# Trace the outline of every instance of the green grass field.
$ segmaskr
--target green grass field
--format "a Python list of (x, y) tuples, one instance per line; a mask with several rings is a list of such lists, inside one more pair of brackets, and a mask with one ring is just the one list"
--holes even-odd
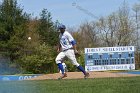
[(140, 93), (140, 77), (129, 77), (125, 78), (108, 78), (100, 79), (102, 78), (94, 79), (88, 79), (68, 80), (50, 80), (32, 81), (4, 81), (0, 82), (0, 93)]

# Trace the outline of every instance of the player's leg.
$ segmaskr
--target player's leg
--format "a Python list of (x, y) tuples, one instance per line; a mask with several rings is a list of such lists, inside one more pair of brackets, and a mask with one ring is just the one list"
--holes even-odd
[(65, 54), (71, 61), (73, 65), (76, 65), (77, 69), (78, 69), (83, 72), (83, 73), (85, 76), (85, 78), (89, 77), (89, 73), (85, 71), (83, 67), (78, 63), (74, 53), (74, 50), (69, 50), (65, 52)]
[(64, 69), (62, 63), (63, 60), (65, 56), (66, 55), (62, 52), (60, 52), (57, 56), (55, 60), (57, 65), (58, 65), (58, 67), (61, 71), (62, 72), (62, 76), (59, 78), (63, 78), (68, 76), (66, 75), (68, 74), (64, 73)]

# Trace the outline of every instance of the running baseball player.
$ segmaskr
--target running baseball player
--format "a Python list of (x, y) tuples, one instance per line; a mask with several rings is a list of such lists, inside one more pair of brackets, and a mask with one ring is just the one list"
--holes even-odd
[(64, 29), (66, 29), (65, 25), (60, 25), (58, 29), (60, 30), (59, 40), (60, 39), (59, 45), (57, 51), (58, 53), (59, 51), (59, 53), (56, 58), (55, 60), (57, 65), (59, 66), (57, 67), (61, 70), (62, 74), (59, 79), (61, 79), (67, 77), (67, 75), (68, 74), (64, 73), (64, 71), (63, 67), (62, 62), (65, 57), (69, 58), (72, 64), (76, 66), (79, 70), (83, 72), (84, 76), (84, 78), (88, 78), (89, 77), (89, 73), (85, 71), (83, 67), (78, 63), (76, 59), (75, 54), (79, 52), (77, 51), (76, 46), (76, 42), (72, 36), (69, 32)]

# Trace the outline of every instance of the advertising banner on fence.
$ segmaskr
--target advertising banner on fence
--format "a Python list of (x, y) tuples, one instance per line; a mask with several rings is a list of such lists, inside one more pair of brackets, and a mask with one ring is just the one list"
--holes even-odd
[(33, 74), (31, 75), (0, 75), (0, 81), (14, 81), (27, 80), (33, 78), (34, 78), (41, 75), (42, 74)]

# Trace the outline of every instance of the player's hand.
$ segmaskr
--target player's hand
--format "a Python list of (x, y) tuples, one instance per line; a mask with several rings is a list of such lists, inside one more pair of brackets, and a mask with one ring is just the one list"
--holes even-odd
[(79, 52), (76, 50), (74, 50), (74, 53), (77, 54)]
[(76, 50), (74, 50), (75, 55), (76, 57), (80, 57), (81, 56), (79, 52)]
[(60, 51), (60, 49), (57, 49), (57, 53), (61, 52)]

